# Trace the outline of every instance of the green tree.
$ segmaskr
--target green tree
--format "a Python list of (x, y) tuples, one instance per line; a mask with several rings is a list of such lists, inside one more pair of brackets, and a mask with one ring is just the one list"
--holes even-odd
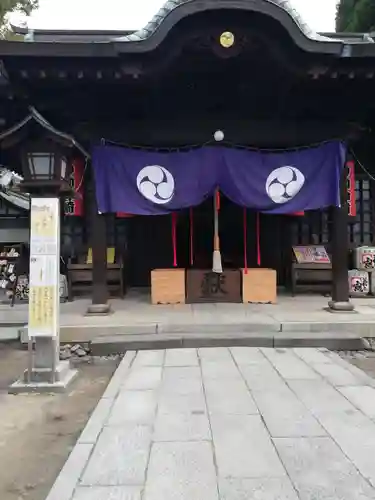
[(374, 0), (340, 0), (337, 9), (336, 26), (337, 32), (363, 32), (367, 33), (375, 31), (375, 4)]
[(0, 33), (2, 37), (6, 37), (9, 35), (8, 24), (8, 17), (10, 13), (18, 12), (26, 15), (30, 15), (33, 10), (38, 7), (38, 0), (0, 0)]

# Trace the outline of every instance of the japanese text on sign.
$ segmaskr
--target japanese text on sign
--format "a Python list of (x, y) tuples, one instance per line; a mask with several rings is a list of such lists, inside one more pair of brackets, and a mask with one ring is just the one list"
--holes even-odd
[(59, 231), (60, 203), (58, 198), (33, 198), (31, 205), (31, 226), (29, 300), (29, 333), (30, 337), (45, 336), (56, 336), (58, 329), (59, 303)]

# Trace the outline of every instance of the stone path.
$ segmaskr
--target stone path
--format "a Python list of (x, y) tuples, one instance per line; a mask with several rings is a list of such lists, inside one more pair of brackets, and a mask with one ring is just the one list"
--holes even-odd
[(128, 352), (117, 371), (50, 493), (47, 500), (375, 500), (375, 381), (360, 370), (329, 351), (313, 349), (261, 349), (237, 347), (223, 348)]

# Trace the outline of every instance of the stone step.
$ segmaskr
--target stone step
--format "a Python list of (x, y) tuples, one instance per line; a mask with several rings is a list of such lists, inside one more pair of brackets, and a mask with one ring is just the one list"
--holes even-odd
[[(83, 325), (61, 326), (60, 331), (61, 342), (74, 343), (90, 342), (96, 337), (111, 337), (120, 335), (127, 336), (165, 336), (178, 334), (182, 336), (200, 335), (232, 335), (237, 336), (239, 332), (252, 338), (256, 335), (265, 336), (293, 338), (303, 333), (305, 337), (316, 338), (317, 334), (325, 337), (338, 334), (343, 336), (352, 335), (356, 337), (375, 337), (375, 321), (339, 322), (311, 322), (303, 322), (247, 323), (193, 324), (134, 324), (124, 325), (118, 324), (100, 325)], [(19, 325), (17, 333), (13, 332), (14, 338), (20, 337), (22, 344), (27, 343), (27, 326)], [(15, 327), (13, 325), (4, 326), (2, 328)], [(0, 341), (2, 339), (0, 330)]]
[(20, 330), (24, 327), (24, 323), (0, 323), (0, 342), (6, 342), (10, 341), (19, 340), (20, 336)]
[(252, 347), (305, 347), (326, 348), (332, 350), (363, 350), (368, 346), (367, 342), (355, 334), (349, 334), (344, 332), (317, 334), (295, 333), (287, 335), (262, 332), (251, 334), (244, 332), (237, 333), (215, 334), (203, 333), (199, 334), (193, 333), (183, 334), (179, 333), (171, 334), (144, 334), (128, 335), (98, 336), (91, 341), (91, 354), (101, 356), (119, 354), (128, 351), (175, 348), (222, 347), (247, 346)]

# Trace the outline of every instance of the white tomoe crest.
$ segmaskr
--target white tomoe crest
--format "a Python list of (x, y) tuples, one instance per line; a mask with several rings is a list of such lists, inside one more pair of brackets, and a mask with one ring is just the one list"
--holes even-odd
[(283, 204), (293, 199), (301, 190), (305, 182), (305, 178), (302, 172), (296, 168), (291, 166), (286, 166), (275, 169), (271, 172), (267, 179), (265, 188), (268, 196), (275, 204)]
[(147, 166), (141, 169), (137, 177), (137, 187), (142, 196), (153, 203), (161, 205), (161, 204), (165, 204), (171, 201), (175, 192), (175, 182), (171, 173), (164, 167), (157, 165), (150, 166)]

